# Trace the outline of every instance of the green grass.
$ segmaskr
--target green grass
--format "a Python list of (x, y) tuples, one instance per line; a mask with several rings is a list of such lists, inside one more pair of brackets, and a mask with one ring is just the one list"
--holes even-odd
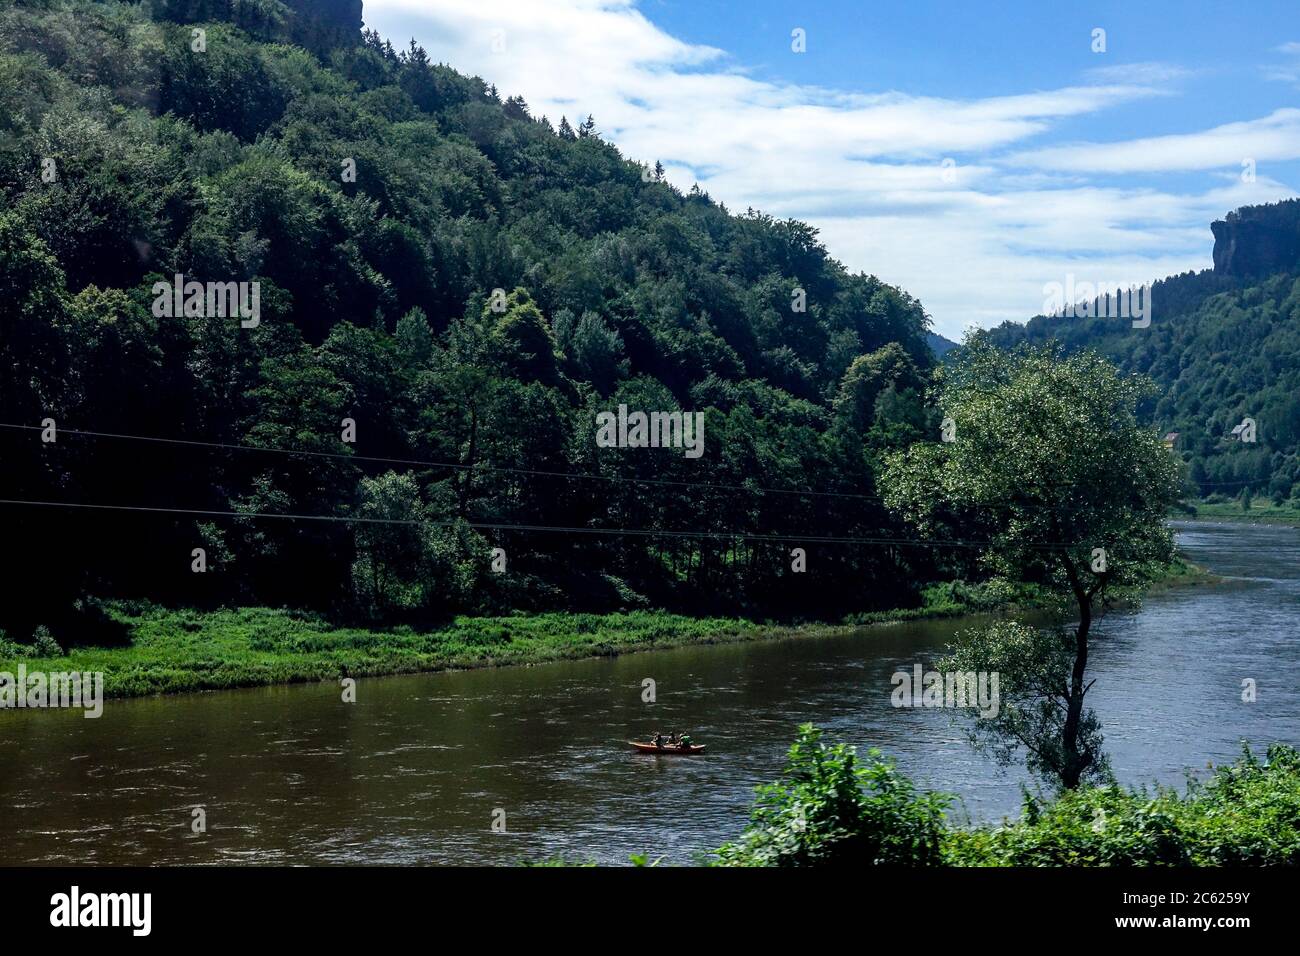
[(1243, 510), (1239, 501), (1219, 502), (1197, 502), (1194, 506), (1195, 514), (1177, 514), (1172, 517), (1183, 519), (1273, 524), (1300, 527), (1300, 511), (1290, 504), (1276, 505), (1267, 497), (1259, 496), (1254, 499), (1248, 511)]
[[(80, 647), (58, 657), (0, 639), (0, 671), (14, 672), (21, 661), (29, 670), (103, 672), (106, 697), (125, 697), (360, 677), (580, 659), (679, 646), (842, 632), (854, 627), (1033, 606), (1043, 599), (1034, 589), (1021, 586), (998, 588), (954, 582), (925, 588), (922, 607), (853, 615), (839, 624), (776, 625), (735, 618), (697, 618), (657, 611), (598, 614), (553, 613), (494, 617), (458, 617), (444, 627), (422, 631), (403, 626), (385, 629), (338, 627), (319, 615), (269, 608), (243, 608), (212, 611), (161, 608), (133, 602), (109, 603), (106, 612), (129, 631), (129, 644), (119, 647)], [(1198, 570), (1182, 562), (1170, 571), (1169, 581), (1199, 581)]]
[[(772, 627), (738, 619), (689, 617), (649, 611), (602, 615), (556, 613), (513, 617), (459, 617), (445, 627), (423, 632), (401, 627), (384, 630), (338, 627), (317, 616), (270, 608), (245, 608), (205, 612), (152, 608), (133, 615), (112, 604), (110, 614), (130, 628), (130, 646), (111, 648), (75, 648), (62, 657), (21, 657), (29, 669), (103, 671), (106, 696), (116, 697), (337, 679), (344, 674), (355, 677), (539, 662), (601, 656), (651, 648), (757, 639), (797, 629)], [(13, 671), (21, 658), (0, 655), (0, 670)]]
[(1179, 554), (1167, 567), (1161, 577), (1148, 587), (1142, 594), (1156, 593), (1173, 588), (1222, 582), (1222, 578), (1206, 569), (1187, 560)]
[(954, 599), (949, 589), (929, 589), (926, 607), (877, 613), (842, 623), (781, 626), (734, 618), (697, 618), (656, 611), (598, 614), (553, 613), (496, 617), (460, 617), (438, 630), (418, 631), (405, 626), (386, 629), (338, 627), (317, 615), (267, 608), (240, 608), (207, 612), (139, 606), (132, 601), (107, 605), (110, 616), (127, 627), (131, 638), (128, 646), (108, 648), (75, 648), (63, 657), (37, 656), (33, 650), (0, 641), (0, 671), (13, 671), (21, 659), (30, 670), (104, 672), (106, 696), (120, 697), (338, 679), (342, 675), (358, 677), (520, 664), (595, 657), (685, 645), (724, 643), (776, 637), (841, 632), (862, 624), (945, 616), (987, 609)]

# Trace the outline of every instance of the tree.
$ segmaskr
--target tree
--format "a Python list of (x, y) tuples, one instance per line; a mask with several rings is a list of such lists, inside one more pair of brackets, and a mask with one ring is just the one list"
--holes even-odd
[(415, 307), (402, 316), (397, 323), (395, 334), (399, 351), (405, 361), (414, 366), (422, 365), (431, 358), (434, 348), (434, 340), (426, 315), (422, 309)]
[(427, 516), (416, 481), (409, 475), (400, 475), (391, 471), (379, 477), (361, 479), (359, 487), (360, 499), (357, 515), (361, 520), (355, 528), (356, 556), (353, 566), (353, 586), (359, 600), (373, 611), (382, 614), (398, 608), (418, 607), (420, 603), (418, 572), (423, 555), (420, 526)]
[(915, 364), (899, 344), (891, 343), (872, 353), (858, 356), (850, 365), (843, 378), (833, 405), (836, 414), (845, 417), (857, 430), (865, 432), (873, 424), (878, 397), (891, 385), (900, 390), (921, 389), (922, 381)]
[(514, 119), (524, 121), (532, 119), (531, 114), (526, 102), (522, 96), (511, 96), (504, 102), (504, 111), (506, 115)]
[(417, 614), (443, 616), (454, 609), (472, 609), (470, 602), (482, 592), (489, 549), (487, 542), (462, 523), (448, 521), (446, 494), (426, 503), (414, 476), (391, 471), (375, 478), (362, 478), (359, 484), (358, 522), (355, 527), (356, 556), (352, 569), (353, 592), (360, 606), (381, 618)]
[(485, 322), (494, 324), (492, 333), (495, 347), (495, 358), (504, 370), (523, 379), (554, 383), (558, 377), (556, 349), (554, 338), (540, 310), (525, 289), (517, 288), (504, 299), (505, 311), (498, 316), (490, 300), (483, 308), (482, 317)]
[(1096, 353), (1082, 352), (1067, 358), (1057, 346), (1003, 353), (976, 335), (967, 342), (962, 360), (940, 384), (937, 403), (953, 428), (950, 441), (922, 443), (888, 456), (882, 482), (886, 503), (918, 528), (941, 537), (957, 525), (979, 534), (983, 560), (994, 571), (1019, 580), (1036, 581), (1074, 607), (1078, 617), (1064, 653), (1057, 642), (995, 628), (967, 636), (955, 655), (966, 669), (994, 671), (1001, 660), (1015, 665), (1008, 691), (1012, 699), (978, 736), (996, 735), (1012, 749), (1026, 748), (1030, 768), (1068, 790), (1107, 772), (1095, 713), (1085, 709), (1089, 644), (1096, 612), (1116, 590), (1146, 584), (1175, 553), (1165, 516), (1180, 495), (1181, 465), (1163, 446), (1156, 431), (1139, 423), (1135, 408), (1151, 391), (1143, 379), (1123, 376)]
[(618, 379), (625, 377), (628, 371), (628, 363), (623, 357), (623, 341), (618, 332), (610, 327), (599, 314), (587, 311), (576, 321), (568, 310), (563, 310), (556, 317), (555, 326), (556, 338), (577, 375), (593, 384), (602, 395), (608, 394)]

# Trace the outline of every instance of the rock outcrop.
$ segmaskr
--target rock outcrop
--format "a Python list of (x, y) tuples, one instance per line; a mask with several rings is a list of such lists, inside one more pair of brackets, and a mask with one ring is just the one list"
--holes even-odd
[(1267, 205), (1243, 207), (1211, 225), (1215, 241), (1213, 252), (1214, 271), (1220, 274), (1236, 276), (1256, 276), (1282, 272), (1300, 272), (1300, 198)]

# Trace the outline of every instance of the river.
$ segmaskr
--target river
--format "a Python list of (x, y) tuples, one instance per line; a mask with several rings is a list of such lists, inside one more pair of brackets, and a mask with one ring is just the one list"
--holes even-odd
[[(736, 835), (744, 826), (754, 786), (776, 778), (798, 723), (814, 721), (833, 739), (882, 750), (921, 785), (960, 794), (957, 817), (987, 822), (1018, 811), (1023, 770), (1001, 771), (971, 749), (950, 711), (891, 707), (891, 673), (935, 660), (955, 631), (971, 622), (933, 621), (870, 629), (850, 635), (677, 649), (607, 659), (358, 681), (356, 704), (343, 704), (336, 685), (305, 685), (108, 702), (98, 721), (67, 710), (0, 712), (0, 810), (7, 863), (507, 864), (552, 856), (617, 864), (640, 852), (682, 863)], [(1093, 692), (1115, 773), (1123, 783), (1182, 784), (1185, 772), (1235, 758), (1244, 739), (1261, 750), (1270, 742), (1300, 743), (1300, 531), (1284, 528), (1202, 523), (1177, 525), (1180, 548), (1225, 581), (1153, 593), (1138, 611), (1113, 612), (1102, 621), (1090, 664)], [(654, 730), (687, 729), (709, 746), (705, 757), (679, 758), (635, 754), (621, 741)], [(1258, 700), (1242, 702), (1242, 678), (1257, 681)], [(656, 681), (656, 703), (642, 703), (642, 680)], [(191, 831), (194, 807), (203, 807), (207, 832)]]

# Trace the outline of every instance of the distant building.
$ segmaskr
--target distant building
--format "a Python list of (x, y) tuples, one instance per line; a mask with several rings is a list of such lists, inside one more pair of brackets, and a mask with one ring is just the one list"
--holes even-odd
[(1163, 441), (1166, 448), (1172, 451), (1175, 447), (1176, 442), (1179, 436), (1179, 432), (1169, 432), (1164, 436)]

